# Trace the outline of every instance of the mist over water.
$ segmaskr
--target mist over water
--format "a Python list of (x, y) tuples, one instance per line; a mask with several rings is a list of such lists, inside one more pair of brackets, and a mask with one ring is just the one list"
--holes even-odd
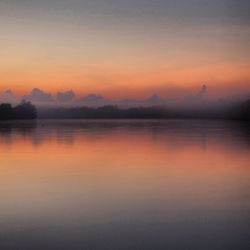
[(102, 120), (98, 121), (66, 120), (42, 120), (40, 121), (0, 122), (0, 179), (1, 183), (0, 198), (0, 249), (178, 249), (202, 249), (206, 250), (223, 249), (249, 249), (250, 201), (250, 134), (247, 123), (218, 121), (169, 120), (165, 121), (151, 120)]
[(10, 0), (0, 0), (0, 32), (1, 36), (0, 79), (0, 250), (215, 250), (250, 250), (250, 48), (250, 0), (244, 0)]
[[(234, 89), (221, 91), (217, 91), (217, 95), (214, 87), (211, 93), (209, 85), (202, 84), (196, 88), (198, 89), (182, 89), (175, 86), (167, 90), (168, 94), (165, 93), (166, 91), (157, 91), (157, 89), (153, 90), (148, 96), (140, 97), (144, 92), (139, 90), (137, 98), (128, 97), (126, 98), (111, 98), (99, 93), (90, 93), (83, 95), (72, 90), (64, 91), (58, 91), (53, 94), (50, 93), (38, 88), (33, 88), (30, 93), (26, 93), (25, 95), (17, 95), (10, 89), (7, 90), (0, 94), (0, 103), (9, 103), (13, 105), (16, 105), (25, 100), (33, 103), (39, 109), (47, 108), (70, 107), (90, 107), (94, 108), (112, 105), (122, 108), (139, 107), (160, 107), (179, 108), (183, 109), (188, 108), (194, 108), (198, 109), (207, 108), (224, 108), (250, 99), (250, 93), (248, 89)], [(167, 84), (165, 88), (169, 88)], [(162, 94), (157, 94), (159, 92)]]

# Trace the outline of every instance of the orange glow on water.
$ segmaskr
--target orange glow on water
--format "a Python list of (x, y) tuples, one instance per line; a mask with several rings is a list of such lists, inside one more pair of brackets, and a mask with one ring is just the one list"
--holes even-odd
[[(185, 204), (195, 209), (212, 204), (214, 208), (222, 207), (228, 203), (221, 204), (226, 189), (230, 190), (234, 187), (245, 185), (250, 179), (248, 149), (236, 144), (232, 141), (221, 141), (209, 136), (204, 136), (199, 132), (196, 137), (183, 136), (173, 133), (162, 133), (151, 134), (143, 130), (117, 130), (80, 132), (79, 127), (73, 133), (64, 129), (58, 131), (55, 126), (47, 135), (41, 130), (36, 136), (31, 134), (14, 134), (10, 137), (1, 137), (0, 144), (0, 149), (2, 156), (0, 162), (0, 176), (1, 182), (4, 187), (5, 201), (17, 202), (19, 197), (28, 196), (30, 200), (36, 200), (36, 193), (40, 193), (41, 197), (46, 197), (48, 192), (52, 195), (51, 199), (47, 197), (49, 203), (47, 205), (50, 210), (59, 203), (63, 203), (66, 207), (83, 202), (90, 209), (93, 204), (100, 202), (100, 191), (112, 203), (129, 198), (132, 203), (137, 199), (142, 200), (161, 196), (166, 202), (177, 203), (178, 199), (185, 200), (183, 194), (188, 193), (190, 200), (195, 199), (198, 204)], [(24, 209), (30, 209), (29, 204), (23, 203)], [(55, 195), (61, 197), (58, 201), (52, 199)], [(234, 203), (235, 210), (240, 205), (238, 201)], [(72, 191), (78, 198), (70, 197)]]
[[(61, 228), (66, 231), (66, 240), (79, 234), (81, 241), (84, 229), (88, 232), (94, 228), (94, 234), (103, 234), (103, 229), (112, 231), (112, 242), (114, 232), (127, 226), (133, 231), (136, 226), (143, 232), (148, 229), (150, 236), (155, 229), (158, 238), (171, 225), (171, 231), (175, 227), (180, 230), (190, 221), (187, 230), (205, 225), (223, 225), (223, 233), (228, 233), (228, 223), (237, 220), (243, 225), (248, 225), (248, 213), (250, 209), (249, 194), (250, 173), (249, 168), (250, 157), (248, 140), (241, 131), (238, 123), (231, 123), (200, 121), (176, 121), (42, 121), (37, 124), (26, 122), (14, 123), (2, 123), (0, 133), (0, 178), (1, 184), (0, 195), (1, 199), (0, 208), (1, 230), (10, 234), (15, 238), (16, 232), (28, 232), (27, 236), (30, 241), (31, 232), (38, 230), (44, 239), (45, 232), (51, 232), (49, 236), (57, 235)], [(46, 236), (46, 244), (52, 242)], [(240, 227), (240, 233), (245, 231)]]

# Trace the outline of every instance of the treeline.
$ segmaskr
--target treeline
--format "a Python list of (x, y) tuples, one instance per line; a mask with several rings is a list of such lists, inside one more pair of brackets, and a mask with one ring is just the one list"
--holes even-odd
[(152, 118), (152, 119), (157, 118), (163, 118), (165, 111), (161, 109), (157, 108), (136, 108), (122, 109), (116, 106), (105, 106), (97, 108), (85, 107), (61, 108), (57, 108), (39, 109), (38, 116), (39, 114), (39, 118), (58, 119), (127, 119), (125, 118), (131, 119), (135, 118), (139, 119)]
[(246, 101), (238, 104), (231, 107), (228, 113), (228, 115), (231, 119), (235, 119), (246, 120), (250, 121), (250, 99)]
[(164, 107), (140, 107), (124, 109), (120, 108), (116, 106), (106, 106), (97, 108), (85, 107), (59, 108), (44, 108), (38, 110), (38, 118), (45, 119), (221, 119), (250, 120), (250, 99), (248, 101), (238, 104), (225, 107), (195, 108), (181, 108), (177, 109)]
[(29, 102), (24, 101), (20, 104), (14, 107), (10, 104), (5, 103), (0, 105), (0, 120), (34, 119), (38, 118), (43, 119), (220, 119), (243, 120), (250, 120), (250, 100), (237, 104), (225, 107), (183, 108), (152, 107), (137, 107), (124, 109), (116, 106), (107, 106), (96, 108), (87, 107), (57, 108), (41, 108), (37, 110), (35, 106)]
[(31, 119), (36, 119), (37, 117), (37, 111), (36, 107), (29, 102), (24, 101), (18, 105), (14, 107), (12, 107), (12, 105), (8, 103), (4, 103), (0, 104), (0, 120), (12, 120)]

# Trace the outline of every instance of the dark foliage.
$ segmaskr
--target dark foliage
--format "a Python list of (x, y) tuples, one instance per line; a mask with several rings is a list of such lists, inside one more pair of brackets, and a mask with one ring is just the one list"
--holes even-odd
[(23, 101), (23, 102), (15, 107), (12, 107), (11, 104), (5, 104), (7, 103), (0, 104), (0, 120), (6, 120), (25, 119), (36, 119), (37, 115), (37, 112), (36, 107), (29, 102)]
[(250, 100), (243, 103), (235, 104), (236, 105), (220, 108), (222, 107), (217, 107), (203, 108), (199, 107), (195, 108), (182, 108), (176, 109), (164, 107), (137, 107), (125, 109), (120, 108), (116, 106), (105, 106), (97, 108), (84, 107), (62, 108), (56, 108), (40, 109), (38, 113), (38, 118), (53, 119), (229, 119), (246, 120), (250, 120)]
[(0, 119), (3, 120), (7, 120), (12, 118), (13, 112), (11, 104), (3, 103), (4, 104), (0, 104)]
[(104, 106), (97, 108), (84, 107), (66, 108), (58, 108), (40, 109), (38, 113), (39, 118), (58, 119), (154, 119), (167, 118), (163, 115), (167, 112), (160, 108), (136, 108), (122, 109), (115, 106)]
[[(42, 108), (38, 110), (38, 117), (42, 119), (221, 119), (244, 120), (250, 120), (250, 100), (233, 105), (229, 107), (225, 107), (221, 108), (217, 107), (209, 108), (182, 108), (176, 109), (164, 107), (138, 107), (123, 109), (116, 106), (105, 106), (97, 108), (85, 107), (59, 108)], [(13, 107), (9, 104), (0, 104), (0, 120), (29, 119), (35, 119), (37, 116), (37, 112), (36, 107), (29, 102), (24, 101), (16, 107)]]
[(250, 100), (248, 100), (244, 102), (234, 106), (229, 110), (228, 115), (229, 118), (239, 120), (245, 120), (250, 121)]

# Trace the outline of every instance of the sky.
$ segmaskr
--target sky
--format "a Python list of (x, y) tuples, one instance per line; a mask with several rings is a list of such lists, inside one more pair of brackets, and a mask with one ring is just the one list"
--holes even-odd
[(95, 93), (114, 99), (131, 98), (144, 98), (153, 94), (161, 95), (165, 97), (181, 95), (195, 90), (204, 84), (209, 87), (209, 94), (213, 96), (250, 92), (250, 18), (249, 14), (250, 4), (248, 0), (126, 0), (0, 0), (0, 94), (9, 89), (17, 95), (26, 95), (35, 87), (55, 96), (58, 91), (64, 93), (72, 90), (77, 96)]

